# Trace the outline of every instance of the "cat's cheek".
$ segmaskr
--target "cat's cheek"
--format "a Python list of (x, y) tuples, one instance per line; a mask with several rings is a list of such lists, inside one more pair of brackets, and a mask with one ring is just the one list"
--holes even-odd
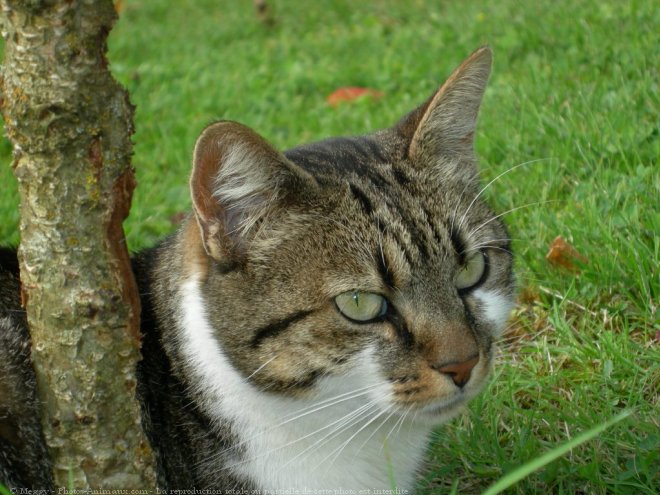
[(368, 400), (377, 405), (379, 409), (386, 411), (392, 409), (394, 402), (391, 384), (383, 370), (379, 361), (379, 346), (374, 343), (368, 345), (357, 355), (353, 361), (353, 366), (351, 371), (347, 376), (351, 376), (358, 377), (359, 383), (359, 387), (367, 391)]
[(509, 316), (513, 307), (513, 301), (511, 296), (505, 295), (497, 291), (489, 290), (478, 290), (474, 292), (473, 297), (479, 301), (483, 318), (491, 324), (493, 329), (492, 338), (500, 338), (506, 327)]

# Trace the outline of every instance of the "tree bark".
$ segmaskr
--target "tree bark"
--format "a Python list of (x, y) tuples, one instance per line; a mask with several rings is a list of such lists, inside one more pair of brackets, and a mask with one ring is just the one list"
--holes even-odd
[(135, 397), (136, 380), (135, 367), (140, 357), (139, 298), (124, 240), (122, 222), (128, 213), (135, 182), (130, 162), (133, 108), (124, 89), (112, 77), (107, 68), (106, 39), (116, 17), (112, 0), (0, 0), (2, 29), (6, 43), (2, 82), (2, 107), (6, 131), (14, 147), (14, 172), (18, 181), (21, 204), (21, 242), (19, 250), (23, 303), (27, 312), (32, 341), (32, 355), (42, 407), (42, 423), (57, 486), (80, 488), (133, 488), (154, 486), (153, 454), (140, 426), (140, 409)]

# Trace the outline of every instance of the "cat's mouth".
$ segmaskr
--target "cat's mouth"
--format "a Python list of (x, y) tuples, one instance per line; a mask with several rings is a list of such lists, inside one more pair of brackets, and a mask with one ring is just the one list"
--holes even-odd
[(454, 397), (450, 399), (446, 399), (422, 406), (423, 407), (413, 409), (409, 407), (407, 408), (398, 407), (397, 410), (398, 415), (403, 417), (403, 420), (410, 419), (411, 422), (428, 427), (435, 427), (450, 420), (458, 415), (465, 410), (469, 398), (462, 393), (461, 396)]
[(451, 396), (436, 400), (426, 404), (416, 409), (415, 416), (422, 422), (428, 422), (435, 423), (444, 422), (454, 417), (463, 411), (471, 399), (478, 395), (479, 390), (460, 390)]
[(432, 416), (447, 414), (457, 412), (464, 407), (467, 403), (467, 398), (459, 396), (458, 397), (448, 400), (443, 401), (439, 403), (427, 405), (420, 411), (423, 413)]

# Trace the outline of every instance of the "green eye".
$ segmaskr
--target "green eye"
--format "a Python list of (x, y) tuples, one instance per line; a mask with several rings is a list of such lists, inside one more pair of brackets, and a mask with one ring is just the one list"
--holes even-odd
[(341, 314), (350, 320), (357, 322), (367, 322), (383, 316), (387, 310), (387, 300), (382, 296), (375, 293), (355, 291), (351, 291), (340, 294), (335, 297), (335, 303)]
[(487, 266), (485, 254), (480, 251), (478, 251), (468, 257), (464, 265), (458, 271), (455, 281), (456, 286), (459, 290), (463, 290), (471, 288), (478, 284), (483, 278)]

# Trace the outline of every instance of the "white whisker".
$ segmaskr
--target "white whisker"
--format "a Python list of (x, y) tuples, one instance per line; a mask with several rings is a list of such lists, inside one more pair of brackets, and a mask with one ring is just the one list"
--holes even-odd
[(408, 413), (411, 409), (412, 405), (408, 407), (408, 408), (403, 414), (402, 413), (383, 440), (382, 446), (381, 447), (381, 451), (385, 446), (388, 440), (392, 434), (397, 428), (397, 426), (401, 427), (400, 426)]
[[(352, 399), (366, 395), (374, 388), (382, 385), (381, 383), (377, 383), (329, 398), (298, 410), (283, 417), (283, 421), (277, 424), (263, 430), (259, 433), (259, 437), (265, 435), (273, 431), (299, 419), (322, 410)], [(250, 443), (254, 440), (254, 437), (237, 443), (225, 449), (215, 453), (212, 457), (216, 458), (226, 454), (231, 451)], [(335, 423), (332, 423), (328, 426), (331, 426)]]
[(475, 173), (466, 183), (462, 190), (453, 212), (450, 224), (450, 233), (454, 231), (454, 226), (459, 207), (462, 205), (462, 201), (465, 194), (469, 187), (473, 185), (477, 182), (478, 183), (479, 178), (479, 174)]
[[(472, 207), (479, 197), (495, 182), (505, 175), (523, 166), (537, 163), (549, 160), (549, 158), (542, 158), (528, 161), (514, 166), (501, 173), (484, 186), (475, 197), (469, 205), (458, 224), (457, 230), (460, 231), (467, 216)], [(453, 221), (452, 226), (453, 228)]]
[(513, 255), (512, 251), (503, 247), (495, 245), (491, 245), (487, 243), (483, 243), (485, 244), (478, 245), (476, 246), (472, 249), (469, 251), (475, 251), (483, 249), (486, 249), (495, 250), (507, 253), (511, 255)]
[(548, 200), (542, 201), (534, 202), (522, 205), (508, 210), (492, 217), (488, 220), (484, 222), (476, 228), (469, 233), (468, 237), (473, 237), (477, 232), (490, 223), (503, 216), (513, 212), (527, 207), (551, 203), (562, 202), (561, 200)]
[(414, 406), (412, 403), (408, 408), (403, 414), (399, 423), (399, 425), (396, 431), (396, 435), (399, 435), (401, 428), (404, 423), (407, 416), (413, 408)]
[(511, 253), (510, 251), (506, 249), (499, 245), (495, 245), (494, 243), (507, 242), (513, 240), (509, 238), (502, 238), (500, 239), (489, 239), (486, 241), (467, 248), (460, 253), (459, 252), (459, 257), (467, 254), (473, 252), (480, 250), (484, 248), (495, 249), (499, 249), (503, 251)]
[[(262, 452), (257, 455), (229, 465), (225, 468), (233, 468), (253, 461), (260, 458), (269, 456), (273, 453), (287, 448), (300, 442), (325, 430), (332, 427), (338, 423), (342, 423), (346, 422), (348, 416), (349, 420), (355, 415), (361, 413), (366, 408), (372, 404), (368, 404), (363, 406), (356, 411), (352, 411), (344, 416), (312, 432), (269, 450)], [(280, 469), (285, 467), (304, 453), (317, 445), (317, 442), (286, 462)], [(334, 429), (330, 434), (334, 433), (338, 429)], [(342, 429), (340, 424), (339, 430)]]
[(245, 378), (245, 382), (247, 382), (260, 371), (267, 365), (277, 358), (277, 355), (274, 355), (274, 356), (265, 362), (260, 366), (251, 374), (247, 377)]
[(389, 415), (379, 424), (367, 438), (360, 446), (356, 452), (356, 454), (360, 452), (365, 445), (369, 443), (369, 442), (386, 422), (390, 419), (392, 415), (396, 413), (396, 411), (391, 411)]
[(382, 383), (377, 383), (361, 388), (326, 399), (288, 415), (283, 418), (288, 420), (276, 426), (281, 426), (299, 418), (326, 408), (369, 393), (373, 389), (382, 386)]
[[(292, 462), (314, 449), (318, 449), (366, 417), (368, 417), (372, 410), (376, 409), (376, 401), (364, 405), (352, 412), (314, 432), (315, 434), (339, 423), (334, 429), (329, 432), (316, 442), (311, 445), (286, 462), (282, 467), (283, 468), (287, 466)], [(311, 435), (306, 435), (303, 439)], [(317, 465), (314, 469), (318, 467)]]
[[(335, 461), (348, 444), (361, 432), (367, 427), (374, 421), (387, 412), (383, 410), (376, 415), (372, 418), (355, 432), (344, 442), (340, 446), (336, 448), (332, 451), (324, 458), (321, 461), (316, 467), (317, 468), (321, 465), (332, 456), (333, 456), (328, 468), (329, 469), (331, 468)], [(387, 420), (395, 412), (393, 412), (385, 419)]]

